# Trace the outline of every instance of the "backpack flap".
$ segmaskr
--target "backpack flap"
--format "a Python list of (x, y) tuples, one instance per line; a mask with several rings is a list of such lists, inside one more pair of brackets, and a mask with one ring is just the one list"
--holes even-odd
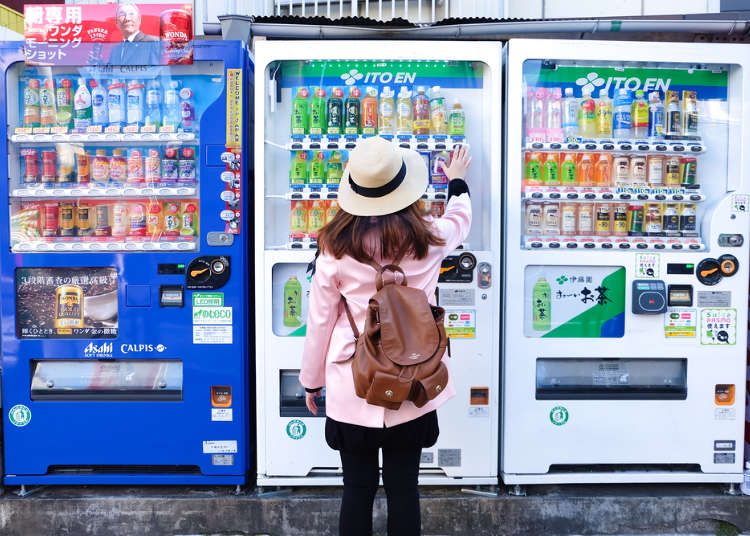
[(410, 393), (412, 388), (412, 381), (402, 381), (399, 377), (380, 371), (375, 371), (372, 382), (366, 396), (366, 401), (371, 404), (391, 409), (398, 409), (401, 403), (406, 400)]
[(402, 366), (414, 365), (426, 361), (439, 350), (440, 336), (435, 317), (423, 290), (392, 284), (388, 284), (371, 298), (378, 303), (380, 320), (380, 340), (383, 352), (393, 362)]
[(429, 401), (433, 399), (443, 392), (447, 385), (449, 377), (448, 368), (441, 362), (434, 373), (428, 377), (418, 381), (414, 381), (412, 391), (409, 398), (414, 403), (416, 407), (421, 408)]

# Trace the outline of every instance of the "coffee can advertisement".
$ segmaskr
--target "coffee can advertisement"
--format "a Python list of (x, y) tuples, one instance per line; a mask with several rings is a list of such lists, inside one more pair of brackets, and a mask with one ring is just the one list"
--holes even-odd
[(16, 336), (21, 339), (52, 339), (57, 338), (80, 339), (103, 339), (116, 338), (118, 334), (118, 302), (117, 271), (113, 268), (17, 268), (15, 273), (16, 295)]
[(113, 4), (25, 4), (24, 10), (25, 63), (36, 65), (157, 65), (191, 64), (193, 60), (193, 4)]

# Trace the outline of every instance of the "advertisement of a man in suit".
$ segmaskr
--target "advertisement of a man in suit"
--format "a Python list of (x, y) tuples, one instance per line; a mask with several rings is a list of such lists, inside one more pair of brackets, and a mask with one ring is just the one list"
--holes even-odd
[(117, 7), (115, 20), (115, 24), (122, 34), (122, 41), (112, 49), (109, 60), (109, 64), (116, 65), (155, 65), (159, 64), (160, 46), (158, 37), (146, 34), (141, 31), (141, 15), (137, 6), (132, 4), (122, 4)]

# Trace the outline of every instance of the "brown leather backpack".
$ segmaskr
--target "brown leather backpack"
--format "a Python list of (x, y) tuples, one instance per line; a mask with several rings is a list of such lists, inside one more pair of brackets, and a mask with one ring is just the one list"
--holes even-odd
[[(423, 290), (408, 287), (405, 272), (395, 264), (382, 266), (372, 263), (377, 272), (376, 283), (377, 292), (369, 299), (364, 333), (360, 336), (347, 303), (342, 297), (347, 315), (356, 340), (356, 346), (352, 361), (352, 370), (356, 394), (371, 404), (391, 409), (398, 409), (403, 401), (409, 400), (420, 408), (441, 393), (447, 384), (449, 375), (442, 359), (449, 343), (444, 326), (444, 308), (430, 305)], [(386, 271), (393, 272), (394, 280), (384, 282), (383, 276)], [(402, 277), (401, 284), (396, 284), (399, 272)]]

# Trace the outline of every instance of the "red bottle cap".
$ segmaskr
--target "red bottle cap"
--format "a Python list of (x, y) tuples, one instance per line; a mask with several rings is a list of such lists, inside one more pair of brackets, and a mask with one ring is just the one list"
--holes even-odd
[(34, 89), (38, 89), (40, 87), (40, 83), (38, 79), (33, 79), (29, 80), (29, 87)]
[(319, 97), (325, 97), (326, 95), (326, 93), (324, 89), (322, 88), (317, 88), (316, 92), (316, 96)]
[(166, 148), (165, 151), (165, 157), (170, 158), (175, 158), (177, 155), (177, 150), (174, 148)]
[(183, 157), (188, 158), (192, 158), (194, 155), (194, 149), (191, 147), (187, 147), (183, 148), (182, 153)]
[(360, 97), (361, 95), (359, 88), (355, 87), (353, 87), (350, 92), (350, 95), (353, 97)]
[(67, 79), (63, 79), (61, 82), (61, 86), (64, 88), (71, 88), (72, 84), (71, 85), (71, 80)]
[(341, 88), (337, 87), (332, 88), (332, 92), (333, 96), (337, 97), (341, 97), (343, 96), (343, 92)]
[(189, 213), (194, 213), (196, 210), (196, 208), (194, 204), (190, 203), (185, 207), (185, 211)]

